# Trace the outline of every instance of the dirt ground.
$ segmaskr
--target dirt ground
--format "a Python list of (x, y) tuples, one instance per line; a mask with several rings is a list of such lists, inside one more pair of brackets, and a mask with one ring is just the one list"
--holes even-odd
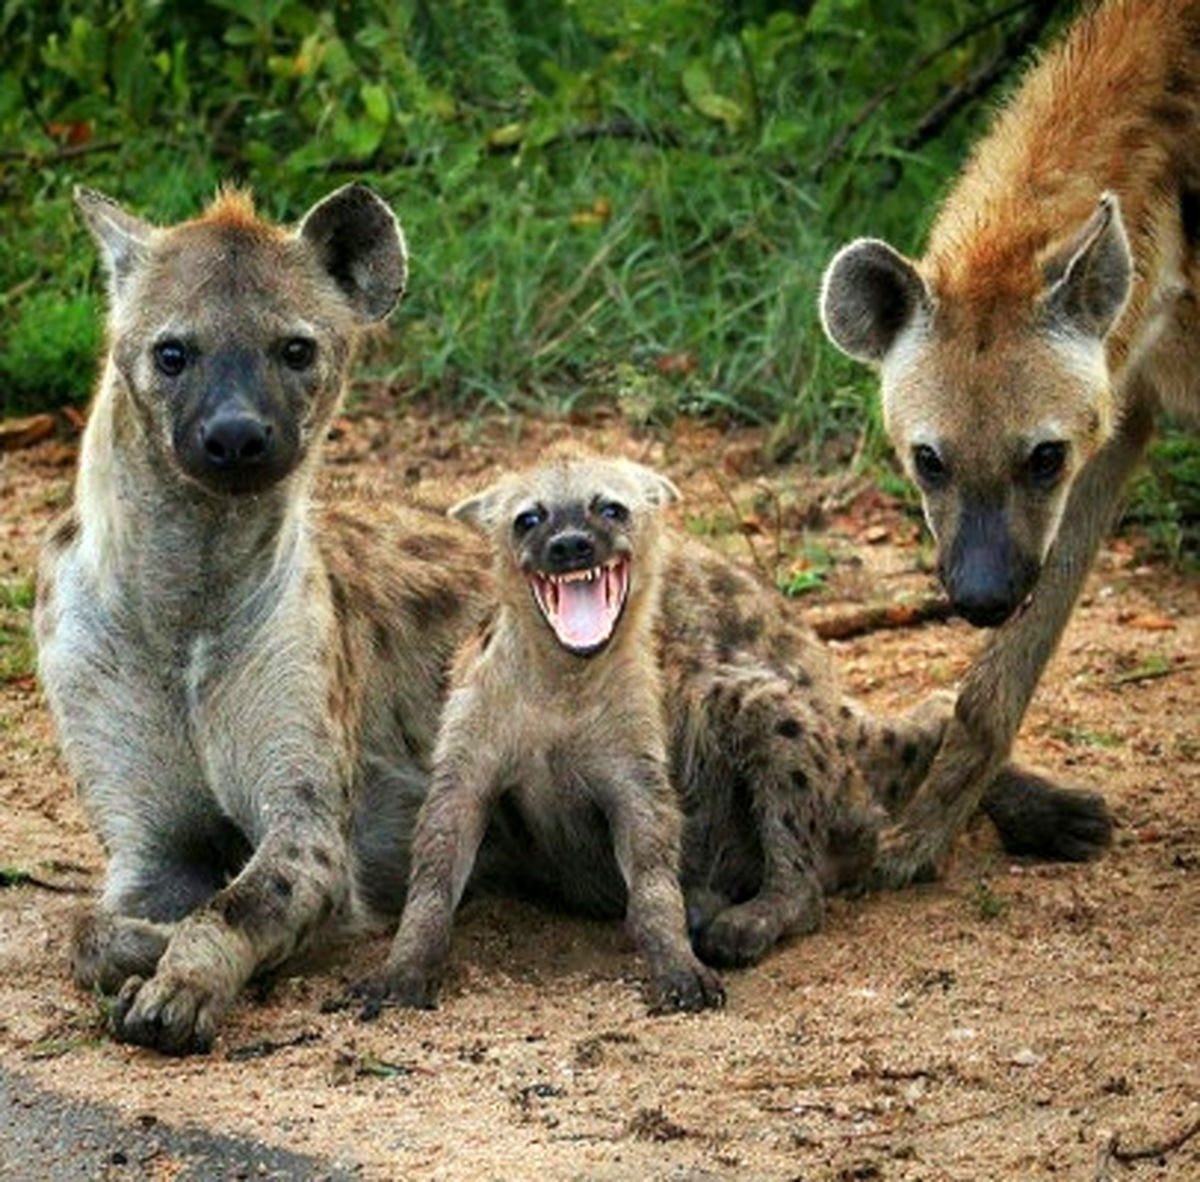
[[(726, 974), (728, 1008), (697, 1016), (648, 1017), (637, 988), (639, 966), (619, 925), (580, 921), (502, 899), (467, 905), (457, 924), (452, 981), (437, 1012), (387, 1012), (372, 1025), (321, 1004), (385, 957), (384, 936), (251, 988), (232, 1012), (212, 1055), (178, 1061), (115, 1043), (104, 1034), (101, 1007), (67, 978), (69, 921), (99, 884), (103, 857), (79, 810), (33, 677), (0, 684), (0, 866), (34, 878), (0, 891), (0, 1040), (13, 1120), (21, 1092), (110, 1106), (118, 1118), (112, 1147), (67, 1137), (45, 1151), (74, 1178), (333, 1177), (462, 1179), (1200, 1179), (1200, 581), (1139, 560), (1136, 540), (1118, 539), (1105, 552), (1023, 729), (1018, 755), (1063, 781), (1102, 789), (1119, 821), (1113, 850), (1094, 865), (1045, 865), (1006, 857), (984, 821), (965, 838), (944, 881), (887, 895), (834, 902), (824, 932), (778, 950), (757, 968)], [(794, 610), (839, 617), (865, 603), (897, 603), (934, 590), (917, 522), (864, 481), (760, 466), (760, 436), (685, 423), (668, 432), (634, 435), (613, 417), (563, 424), (461, 424), (415, 411), (398, 420), (369, 399), (330, 442), (332, 484), (443, 500), (446, 480), (475, 488), (500, 467), (569, 431), (665, 468), (684, 488), (686, 526), (750, 562), (824, 584)], [(847, 685), (881, 710), (955, 682), (981, 637), (954, 621), (876, 632), (833, 644)], [(0, 578), (28, 576), (41, 529), (68, 492), (75, 447), (66, 437), (0, 457)], [(180, 1137), (122, 1139), (120, 1129), (216, 1133), (263, 1146), (262, 1160), (204, 1164)], [(309, 1166), (282, 1165), (267, 1150), (303, 1155)]]

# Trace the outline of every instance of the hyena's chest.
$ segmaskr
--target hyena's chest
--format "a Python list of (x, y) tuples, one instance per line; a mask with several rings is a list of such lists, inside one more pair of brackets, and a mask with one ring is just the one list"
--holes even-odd
[(491, 810), (480, 866), (479, 882), (495, 878), (504, 883), (516, 883), (524, 892), (556, 899), (572, 909), (607, 915), (621, 914), (625, 904), (625, 884), (615, 855), (608, 803), (614, 790), (620, 790), (594, 764), (594, 752), (582, 750), (565, 735), (526, 754), (508, 769)]
[[(170, 813), (172, 800), (183, 815), (214, 804), (249, 833), (256, 824), (255, 793), (271, 766), (314, 747), (321, 727), (305, 704), (325, 701), (309, 643), (280, 629), (208, 626), (148, 613), (137, 598), (97, 595), (73, 569), (68, 556), (38, 610), (39, 664), (66, 755), (94, 813), (143, 796), (156, 796)], [(315, 775), (322, 756), (316, 755), (306, 774)]]

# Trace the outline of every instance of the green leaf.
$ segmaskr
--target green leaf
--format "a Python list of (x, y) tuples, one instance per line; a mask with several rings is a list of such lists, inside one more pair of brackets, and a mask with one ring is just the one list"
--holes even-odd
[(496, 148), (512, 147), (518, 145), (525, 138), (526, 130), (526, 124), (519, 120), (494, 129), (488, 134), (487, 139), (489, 146)]
[(707, 68), (702, 62), (693, 61), (682, 71), (681, 82), (688, 101), (699, 113), (714, 121), (723, 123), (729, 131), (735, 131), (745, 121), (745, 111), (736, 101), (716, 92)]
[(251, 25), (240, 23), (229, 26), (225, 31), (224, 40), (228, 45), (238, 47), (254, 45), (259, 41), (258, 33)]
[(361, 88), (360, 93), (367, 115), (374, 122), (380, 125), (386, 125), (390, 117), (391, 109), (387, 91), (383, 86), (376, 84), (366, 84)]
[(332, 133), (339, 152), (353, 159), (362, 160), (371, 156), (377, 149), (382, 139), (384, 129), (378, 124), (368, 119), (354, 119), (347, 116), (342, 110), (335, 114), (332, 125)]

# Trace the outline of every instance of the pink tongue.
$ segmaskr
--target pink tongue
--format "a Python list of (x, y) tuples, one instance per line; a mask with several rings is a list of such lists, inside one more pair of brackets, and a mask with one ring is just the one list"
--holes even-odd
[(580, 580), (558, 585), (558, 612), (554, 621), (559, 639), (564, 644), (577, 649), (594, 647), (607, 639), (612, 629), (612, 614), (606, 603), (605, 586), (606, 579), (602, 577), (590, 581)]

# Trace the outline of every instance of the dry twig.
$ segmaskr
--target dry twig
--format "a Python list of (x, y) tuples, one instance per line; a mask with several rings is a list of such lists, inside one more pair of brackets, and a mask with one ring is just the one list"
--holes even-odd
[(818, 636), (825, 640), (851, 638), (876, 631), (917, 626), (924, 623), (945, 621), (954, 615), (953, 605), (944, 597), (931, 595), (910, 603), (871, 604), (839, 609), (836, 614), (810, 616), (809, 623)]

